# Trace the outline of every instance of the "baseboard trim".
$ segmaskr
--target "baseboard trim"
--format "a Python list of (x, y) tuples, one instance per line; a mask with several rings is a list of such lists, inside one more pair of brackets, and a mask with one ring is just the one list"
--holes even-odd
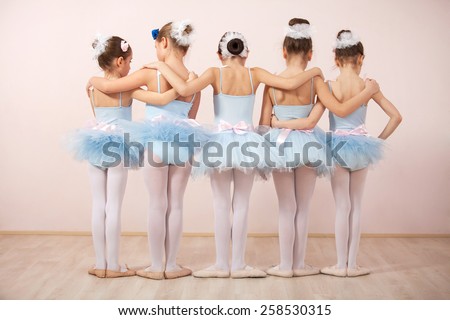
[[(1, 231), (0, 229), (0, 235), (43, 235), (66, 236), (91, 236), (91, 231), (51, 231), (33, 230)], [(397, 233), (393, 234), (373, 233), (375, 234), (367, 233), (360, 235), (364, 238), (450, 238), (450, 234), (401, 234)], [(248, 233), (249, 237), (257, 238), (278, 237), (278, 233)], [(183, 237), (213, 237), (214, 233), (183, 233)], [(334, 238), (334, 234), (322, 233), (311, 233), (307, 236), (311, 238)], [(122, 236), (146, 236), (147, 232), (122, 232)]]

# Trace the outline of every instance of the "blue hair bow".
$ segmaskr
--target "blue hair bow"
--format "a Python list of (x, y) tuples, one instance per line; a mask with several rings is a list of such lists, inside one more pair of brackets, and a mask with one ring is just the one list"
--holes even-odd
[(153, 29), (151, 32), (153, 39), (156, 40), (158, 36), (159, 32), (159, 29)]

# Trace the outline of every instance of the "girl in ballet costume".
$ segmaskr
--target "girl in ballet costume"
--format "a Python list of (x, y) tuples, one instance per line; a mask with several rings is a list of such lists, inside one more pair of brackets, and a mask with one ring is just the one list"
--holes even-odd
[[(254, 169), (265, 169), (266, 153), (263, 146), (265, 139), (252, 130), (252, 119), (255, 93), (260, 83), (291, 90), (310, 80), (314, 76), (321, 75), (320, 69), (316, 68), (303, 72), (288, 79), (275, 76), (260, 68), (246, 68), (245, 64), (249, 51), (245, 38), (239, 32), (226, 32), (219, 42), (218, 54), (223, 66), (219, 68), (209, 68), (199, 78), (186, 83), (166, 64), (158, 62), (146, 66), (158, 69), (181, 96), (189, 95), (211, 85), (214, 91), (214, 104), (215, 120), (218, 130), (202, 150), (198, 165), (194, 168), (195, 174), (208, 174), (210, 178), (213, 195), (213, 203), (215, 218), (216, 263), (212, 266), (194, 273), (195, 277), (235, 278), (262, 277), (266, 276), (265, 272), (248, 266), (245, 262), (245, 248), (247, 233), (247, 220), (249, 200), (254, 178)], [(229, 262), (229, 249), (230, 239), (232, 243), (231, 274)], [(232, 181), (234, 185), (233, 193), (229, 194)], [(230, 223), (230, 210), (234, 212)]]
[[(105, 94), (94, 89), (90, 93), (90, 100), (96, 121), (85, 128), (78, 130), (69, 136), (68, 147), (75, 155), (78, 160), (87, 160), (89, 164), (89, 173), (92, 196), (92, 231), (96, 262), (95, 266), (88, 270), (89, 274), (102, 278), (114, 278), (134, 275), (135, 271), (129, 269), (124, 265), (119, 265), (120, 215), (127, 179), (127, 162), (133, 167), (138, 167), (139, 155), (130, 148), (128, 159), (123, 158), (125, 154), (124, 129), (131, 120), (131, 109), (132, 98), (157, 104), (163, 104), (175, 98), (178, 94), (173, 90), (163, 95), (138, 90), (113, 94)], [(98, 35), (93, 45), (95, 53), (94, 57), (104, 72), (104, 79), (117, 79), (125, 76), (129, 73), (132, 57), (132, 49), (126, 41), (116, 36), (104, 36)], [(105, 147), (112, 153), (120, 155), (120, 159), (110, 157), (105, 152)]]
[[(317, 175), (325, 173), (325, 133), (315, 126), (325, 110), (322, 103), (331, 107), (335, 106), (342, 110), (353, 110), (379, 89), (375, 82), (370, 84), (371, 89), (364, 92), (348, 103), (341, 104), (330, 94), (325, 84), (321, 78), (317, 77), (293, 90), (277, 90), (266, 86), (264, 94), (260, 125), (272, 125), (272, 129), (265, 135), (275, 144), (283, 147), (282, 166), (273, 170), (273, 177), (279, 203), (279, 230), (280, 264), (267, 270), (268, 274), (281, 277), (306, 276), (320, 273), (319, 269), (305, 264), (306, 247), (308, 232), (307, 228), (309, 208), (315, 185)], [(287, 77), (304, 72), (312, 56), (312, 28), (306, 19), (294, 18), (289, 21), (283, 45), (283, 56), (286, 60), (287, 67), (279, 76)], [(314, 104), (316, 93), (322, 101)]]
[[(176, 259), (182, 233), (183, 198), (190, 174), (191, 168), (188, 160), (192, 154), (184, 148), (176, 148), (176, 139), (183, 141), (191, 135), (195, 135), (196, 139), (201, 140), (203, 135), (201, 127), (188, 121), (196, 117), (200, 101), (200, 94), (192, 93), (160, 107), (153, 104), (146, 104), (145, 116), (146, 120), (132, 128), (134, 139), (149, 148), (145, 155), (145, 164), (143, 170), (145, 183), (149, 194), (148, 237), (151, 260), (151, 265), (144, 269), (136, 271), (138, 276), (156, 280), (177, 278), (187, 276), (193, 272), (189, 269), (176, 264)], [(152, 35), (155, 41), (155, 46), (158, 59), (168, 64), (184, 82), (190, 74), (183, 61), (192, 41), (193, 27), (188, 20), (166, 23), (162, 28), (153, 30)], [(167, 91), (170, 87), (169, 83), (154, 70), (148, 69), (141, 69), (126, 77), (112, 81), (99, 78), (91, 78), (90, 82), (95, 88), (108, 93), (134, 89), (143, 86), (147, 86), (148, 90), (159, 93)]]
[[(376, 163), (381, 157), (383, 143), (395, 130), (402, 120), (400, 113), (390, 101), (384, 97), (381, 91), (371, 97), (378, 104), (389, 117), (387, 125), (377, 138), (369, 136), (365, 127), (365, 121), (368, 101), (346, 117), (340, 117), (332, 112), (329, 113), (330, 129), (333, 133), (332, 142), (333, 146), (345, 142), (340, 152), (341, 161), (336, 161), (331, 183), (336, 206), (335, 234), (337, 254), (337, 265), (323, 268), (321, 272), (328, 275), (354, 277), (369, 274), (370, 270), (357, 265), (356, 261), (360, 238), (360, 227), (361, 205), (364, 186), (369, 165)], [(363, 80), (359, 76), (364, 58), (364, 48), (357, 35), (348, 30), (341, 30), (337, 35), (335, 51), (335, 61), (341, 73), (335, 82), (328, 82), (330, 90), (338, 100), (345, 101), (364, 88)]]
[[(377, 162), (382, 156), (383, 141), (393, 133), (402, 120), (400, 113), (390, 101), (379, 91), (370, 97), (383, 109), (389, 118), (387, 125), (377, 138), (369, 136), (365, 127), (368, 99), (352, 112), (342, 110), (338, 112), (329, 107), (330, 130), (332, 131), (331, 147), (342, 144), (337, 156), (333, 157), (333, 171), (331, 177), (331, 183), (336, 206), (335, 234), (337, 254), (337, 264), (333, 266), (322, 268), (321, 273), (342, 277), (348, 276), (353, 277), (369, 274), (370, 270), (357, 265), (356, 261), (360, 238), (360, 221), (362, 196), (367, 173), (369, 166)], [(364, 82), (359, 76), (364, 58), (364, 48), (358, 37), (349, 30), (341, 30), (337, 36), (335, 50), (335, 61), (341, 73), (335, 82), (328, 82), (329, 89), (339, 101), (347, 101), (355, 95), (364, 90)], [(296, 120), (291, 120), (290, 125), (295, 126)]]

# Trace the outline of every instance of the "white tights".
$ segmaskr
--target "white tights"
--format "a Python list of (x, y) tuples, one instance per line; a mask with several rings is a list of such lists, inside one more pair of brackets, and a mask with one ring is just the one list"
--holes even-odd
[(350, 172), (349, 170), (336, 166), (335, 171), (332, 176), (331, 181), (332, 188), (336, 206), (335, 236), (336, 240), (337, 260), (337, 268), (356, 268), (356, 260), (360, 238), (360, 229), (361, 205), (365, 181), (368, 170), (367, 168)]
[(306, 167), (301, 167), (289, 172), (273, 172), (273, 177), (279, 203), (279, 231), (280, 261), (279, 270), (285, 270), (301, 269), (305, 268), (305, 257), (308, 232), (308, 214), (316, 180), (316, 173), (313, 169)]
[[(245, 250), (247, 234), (247, 224), (248, 218), (249, 200), (254, 178), (254, 173), (246, 173), (233, 169), (227, 171), (213, 173), (210, 178), (213, 196), (213, 203), (215, 215), (216, 268), (222, 270), (229, 271), (229, 252), (230, 238), (232, 242), (232, 258), (231, 271), (244, 269), (246, 265), (245, 260)], [(232, 195), (230, 194), (231, 182), (234, 182), (234, 189)], [(230, 212), (233, 212), (232, 223), (230, 220)]]
[[(151, 267), (147, 268), (147, 271), (172, 271), (180, 269), (176, 262), (176, 258), (182, 234), (183, 210), (183, 202), (184, 194), (189, 178), (191, 167), (188, 163), (184, 167), (171, 165), (158, 167), (150, 165), (146, 162), (143, 170), (145, 183), (148, 191), (149, 197), (148, 232), (148, 238), (151, 260)], [(164, 266), (164, 256), (167, 261)]]
[(95, 268), (99, 269), (120, 270), (119, 259), (119, 249), (121, 226), (121, 208), (127, 182), (128, 170), (122, 166), (113, 167), (106, 170), (101, 169), (89, 164), (89, 173), (92, 197), (92, 231), (93, 241), (96, 258), (96, 263)]

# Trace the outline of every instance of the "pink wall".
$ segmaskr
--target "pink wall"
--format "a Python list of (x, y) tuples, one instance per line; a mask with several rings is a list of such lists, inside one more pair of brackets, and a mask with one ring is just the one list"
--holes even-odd
[[(156, 59), (150, 30), (174, 19), (190, 18), (196, 25), (197, 38), (187, 58), (188, 67), (200, 73), (208, 67), (219, 65), (215, 53), (220, 36), (227, 30), (239, 30), (247, 37), (251, 51), (248, 66), (262, 66), (273, 73), (283, 69), (281, 49), (284, 27), (292, 16), (306, 17), (317, 29), (314, 40), (314, 57), (310, 66), (320, 66), (327, 78), (336, 77), (331, 49), (335, 34), (342, 28), (349, 28), (360, 34), (367, 52), (363, 73), (378, 80), (384, 93), (401, 111), (404, 121), (389, 141), (390, 148), (383, 163), (369, 173), (364, 201), (363, 233), (450, 234), (450, 167), (449, 163), (450, 139), (447, 77), (450, 73), (448, 31), (450, 27), (450, 1), (388, 1), (344, 0), (338, 1), (205, 1), (186, 1), (172, 0), (170, 9), (164, 8), (164, 2), (147, 0), (126, 2), (109, 0), (87, 1), (20, 1), (4, 0), (0, 6), (0, 57), (2, 62), (0, 131), (1, 135), (0, 231), (28, 230), (83, 231), (90, 229), (90, 198), (86, 166), (71, 159), (60, 146), (60, 139), (64, 133), (79, 126), (91, 116), (89, 104), (84, 92), (84, 87), (88, 77), (99, 72), (91, 57), (90, 44), (96, 31), (120, 35), (129, 41), (134, 51), (133, 69), (137, 69), (144, 63)], [(213, 219), (209, 181), (205, 179), (189, 183), (185, 199), (185, 232), (213, 232)], [(255, 184), (251, 200), (249, 231), (255, 233), (272, 233), (277, 231), (277, 202), (272, 181)], [(145, 231), (147, 197), (140, 172), (131, 172), (123, 207), (123, 231)], [(333, 233), (334, 205), (329, 182), (323, 179), (317, 182), (311, 212), (310, 233)], [(369, 107), (367, 126), (372, 135), (378, 134), (388, 119), (373, 102)], [(212, 121), (212, 93), (209, 88), (204, 91), (198, 120), (203, 123)], [(258, 89), (254, 120), (258, 120), (262, 88)], [(143, 117), (142, 103), (135, 102), (135, 120)], [(318, 125), (327, 130), (327, 116)]]

